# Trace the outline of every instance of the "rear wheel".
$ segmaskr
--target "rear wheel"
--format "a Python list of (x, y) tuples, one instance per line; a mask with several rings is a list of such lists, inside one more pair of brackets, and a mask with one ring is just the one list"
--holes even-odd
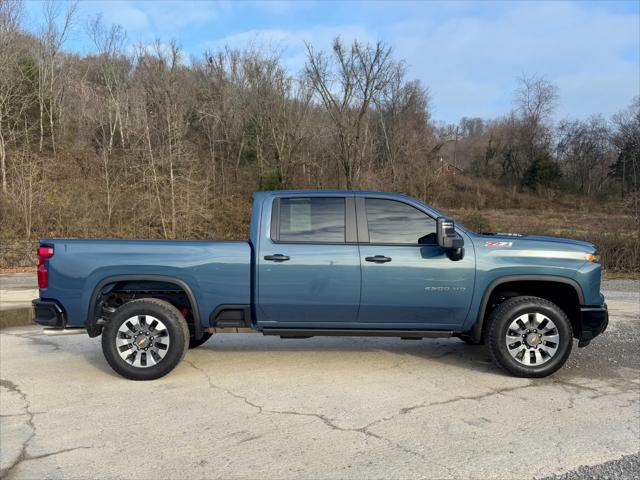
[(509, 373), (521, 377), (543, 377), (552, 374), (564, 365), (572, 350), (573, 336), (571, 322), (560, 308), (550, 301), (536, 297), (514, 297), (499, 305), (490, 315), (487, 329), (489, 349), (495, 362)]
[(166, 301), (150, 298), (146, 298), (128, 302), (117, 309), (102, 330), (102, 349), (107, 361), (114, 371), (127, 378), (134, 380), (150, 380), (159, 378), (170, 372), (180, 361), (186, 352), (189, 342), (189, 330), (186, 321), (175, 307)]

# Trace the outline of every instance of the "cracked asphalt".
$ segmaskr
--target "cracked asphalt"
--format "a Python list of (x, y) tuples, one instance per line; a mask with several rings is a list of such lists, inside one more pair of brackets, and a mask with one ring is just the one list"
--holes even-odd
[(537, 380), (512, 378), (494, 367), (484, 347), (470, 347), (456, 339), (412, 341), (368, 338), (322, 338), (285, 340), (254, 334), (219, 334), (201, 347), (188, 352), (183, 362), (168, 376), (149, 383), (124, 380), (111, 371), (101, 353), (100, 340), (83, 336), (45, 337), (37, 327), (15, 327), (0, 332), (0, 478), (279, 478), (591, 478), (638, 478), (640, 443), (640, 282), (610, 281), (604, 287), (611, 313), (609, 330), (585, 349), (575, 348), (566, 367), (550, 378)]

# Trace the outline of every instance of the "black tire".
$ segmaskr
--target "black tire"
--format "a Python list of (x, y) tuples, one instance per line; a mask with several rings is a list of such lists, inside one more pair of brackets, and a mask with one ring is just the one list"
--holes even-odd
[(479, 341), (475, 341), (468, 336), (466, 335), (461, 335), (457, 337), (466, 344), (475, 346), (484, 345), (484, 338), (483, 338)]
[[(189, 342), (189, 330), (185, 319), (175, 307), (166, 301), (152, 298), (146, 298), (128, 302), (117, 309), (103, 328), (102, 337), (102, 350), (107, 361), (113, 370), (124, 377), (133, 380), (151, 380), (159, 378), (165, 375), (175, 368), (185, 355)], [(153, 365), (145, 367), (136, 367), (121, 357), (116, 344), (120, 327), (131, 318), (145, 315), (153, 316), (162, 322), (166, 328), (166, 333), (170, 341), (163, 358)]]
[[(543, 298), (528, 296), (521, 296), (508, 299), (497, 307), (489, 316), (487, 328), (487, 341), (491, 355), (495, 363), (511, 374), (520, 377), (533, 378), (544, 377), (552, 374), (564, 365), (571, 352), (573, 343), (573, 334), (571, 322), (563, 311), (557, 305)], [(544, 315), (555, 324), (558, 337), (555, 353), (539, 365), (526, 365), (509, 353), (509, 349), (516, 345), (507, 346), (507, 337), (510, 324), (520, 317), (531, 313)], [(531, 358), (536, 359), (536, 352), (531, 352)], [(525, 347), (523, 343), (521, 347), (523, 351)], [(546, 346), (543, 344), (539, 344), (541, 348)], [(529, 356), (529, 351), (523, 353)]]
[(212, 337), (212, 333), (204, 332), (199, 340), (196, 340), (194, 336), (190, 336), (188, 348), (191, 349), (199, 347)]

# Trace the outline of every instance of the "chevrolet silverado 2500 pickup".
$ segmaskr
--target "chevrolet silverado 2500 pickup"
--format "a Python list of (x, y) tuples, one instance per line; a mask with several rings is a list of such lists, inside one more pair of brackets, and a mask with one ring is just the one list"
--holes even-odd
[(85, 332), (91, 337), (102, 335), (102, 348), (107, 361), (117, 373), (134, 380), (156, 379), (170, 372), (180, 361), (188, 348), (200, 346), (215, 333), (254, 332), (288, 338), (337, 335), (399, 337), (403, 339), (457, 337), (470, 344), (486, 343), (495, 362), (513, 375), (539, 378), (557, 371), (569, 357), (575, 337), (582, 348), (607, 327), (608, 313), (600, 287), (602, 270), (596, 248), (590, 243), (558, 238), (508, 234), (482, 234), (472, 232), (419, 201), (400, 194), (357, 191), (280, 191), (254, 193), (249, 241), (97, 240), (42, 239), (38, 251), (39, 298), (34, 301), (34, 319), (51, 334)]

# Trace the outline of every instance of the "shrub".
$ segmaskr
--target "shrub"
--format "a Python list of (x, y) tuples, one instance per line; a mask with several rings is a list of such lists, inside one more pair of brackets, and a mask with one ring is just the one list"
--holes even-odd
[(463, 214), (460, 219), (460, 223), (464, 226), (474, 231), (479, 232), (491, 232), (493, 229), (489, 220), (477, 212), (471, 212), (467, 214)]

